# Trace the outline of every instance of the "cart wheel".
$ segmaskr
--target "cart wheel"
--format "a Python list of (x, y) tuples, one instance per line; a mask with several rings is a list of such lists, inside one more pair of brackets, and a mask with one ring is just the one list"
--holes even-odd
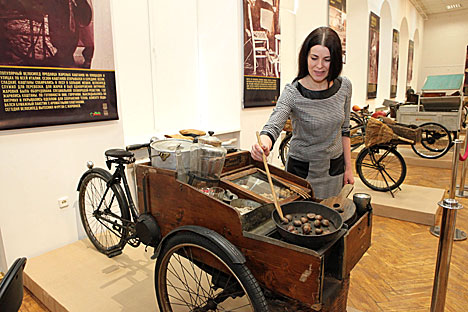
[(221, 248), (207, 238), (188, 232), (180, 232), (167, 240), (156, 261), (155, 274), (155, 281), (156, 295), (161, 312), (194, 311), (268, 311), (266, 301), (259, 285), (247, 267), (243, 264), (234, 264)]
[[(125, 245), (127, 233), (127, 228), (123, 226), (122, 219), (129, 220), (129, 211), (125, 200), (122, 196), (123, 192), (120, 185), (114, 185), (109, 189), (104, 197), (109, 177), (105, 177), (101, 172), (91, 172), (83, 179), (79, 192), (79, 211), (84, 230), (91, 241), (98, 251), (111, 257), (111, 256), (119, 254)], [(97, 209), (102, 200), (101, 208)]]
[(279, 149), (281, 160), (284, 166), (286, 166), (287, 157), (289, 152), (290, 142), (290, 141), (292, 137), (292, 132), (287, 132), (284, 138), (281, 142)]
[(403, 182), (406, 176), (406, 164), (402, 156), (393, 147), (385, 145), (380, 145), (363, 149), (359, 154), (356, 160), (356, 170), (363, 183), (370, 188), (377, 191), (390, 191), (399, 187)]
[(443, 126), (437, 123), (425, 123), (418, 127), (422, 130), (421, 137), (421, 142), (416, 144), (412, 145), (412, 148), (415, 153), (421, 157), (425, 158), (434, 159), (438, 158), (446, 154), (452, 145), (452, 139), (450, 134), (448, 130)]

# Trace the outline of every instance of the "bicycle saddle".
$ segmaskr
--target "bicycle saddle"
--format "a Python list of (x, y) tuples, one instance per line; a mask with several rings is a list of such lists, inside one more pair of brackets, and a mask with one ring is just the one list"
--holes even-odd
[(123, 149), (110, 149), (106, 151), (105, 150), (105, 155), (109, 157), (119, 158), (132, 157), (134, 156), (134, 153)]

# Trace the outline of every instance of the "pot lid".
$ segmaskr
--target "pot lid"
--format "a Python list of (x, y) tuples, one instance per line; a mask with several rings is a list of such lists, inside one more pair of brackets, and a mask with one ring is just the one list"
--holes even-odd
[(151, 142), (151, 147), (156, 150), (158, 151), (167, 152), (175, 152), (178, 147), (181, 152), (185, 152), (185, 151), (189, 152), (191, 147), (194, 144), (186, 140), (172, 139), (168, 139), (166, 140), (159, 140), (152, 143)]
[(220, 139), (215, 136), (213, 136), (214, 132), (212, 131), (208, 131), (209, 134), (205, 136), (202, 136), (198, 137), (198, 142), (216, 147), (220, 147), (222, 143)]

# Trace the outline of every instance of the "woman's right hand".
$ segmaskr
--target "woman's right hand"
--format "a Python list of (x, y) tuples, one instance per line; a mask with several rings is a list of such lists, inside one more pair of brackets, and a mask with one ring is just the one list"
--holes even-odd
[(272, 147), (272, 142), (269, 136), (265, 135), (260, 135), (260, 139), (262, 143), (262, 148), (257, 142), (253, 145), (250, 153), (252, 158), (258, 161), (262, 161), (263, 159), (262, 153), (264, 153), (266, 157), (267, 156), (269, 155), (271, 147)]

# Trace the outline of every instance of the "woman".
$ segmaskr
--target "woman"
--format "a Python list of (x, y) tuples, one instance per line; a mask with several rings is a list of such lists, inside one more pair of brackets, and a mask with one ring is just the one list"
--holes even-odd
[(262, 161), (262, 151), (268, 156), (274, 143), (279, 136), (289, 116), (291, 117), (293, 131), (286, 168), (287, 171), (308, 180), (313, 188), (316, 198), (323, 199), (337, 195), (344, 184), (354, 184), (353, 172), (351, 165), (351, 157), (349, 131), (350, 102), (352, 91), (351, 82), (345, 77), (340, 77), (342, 66), (342, 49), (341, 42), (336, 32), (328, 27), (320, 27), (309, 34), (303, 43), (298, 57), (298, 75), (291, 84), (287, 84), (280, 97), (268, 121), (261, 132), (260, 139), (263, 146), (256, 144), (252, 145), (251, 156), (258, 161)]

